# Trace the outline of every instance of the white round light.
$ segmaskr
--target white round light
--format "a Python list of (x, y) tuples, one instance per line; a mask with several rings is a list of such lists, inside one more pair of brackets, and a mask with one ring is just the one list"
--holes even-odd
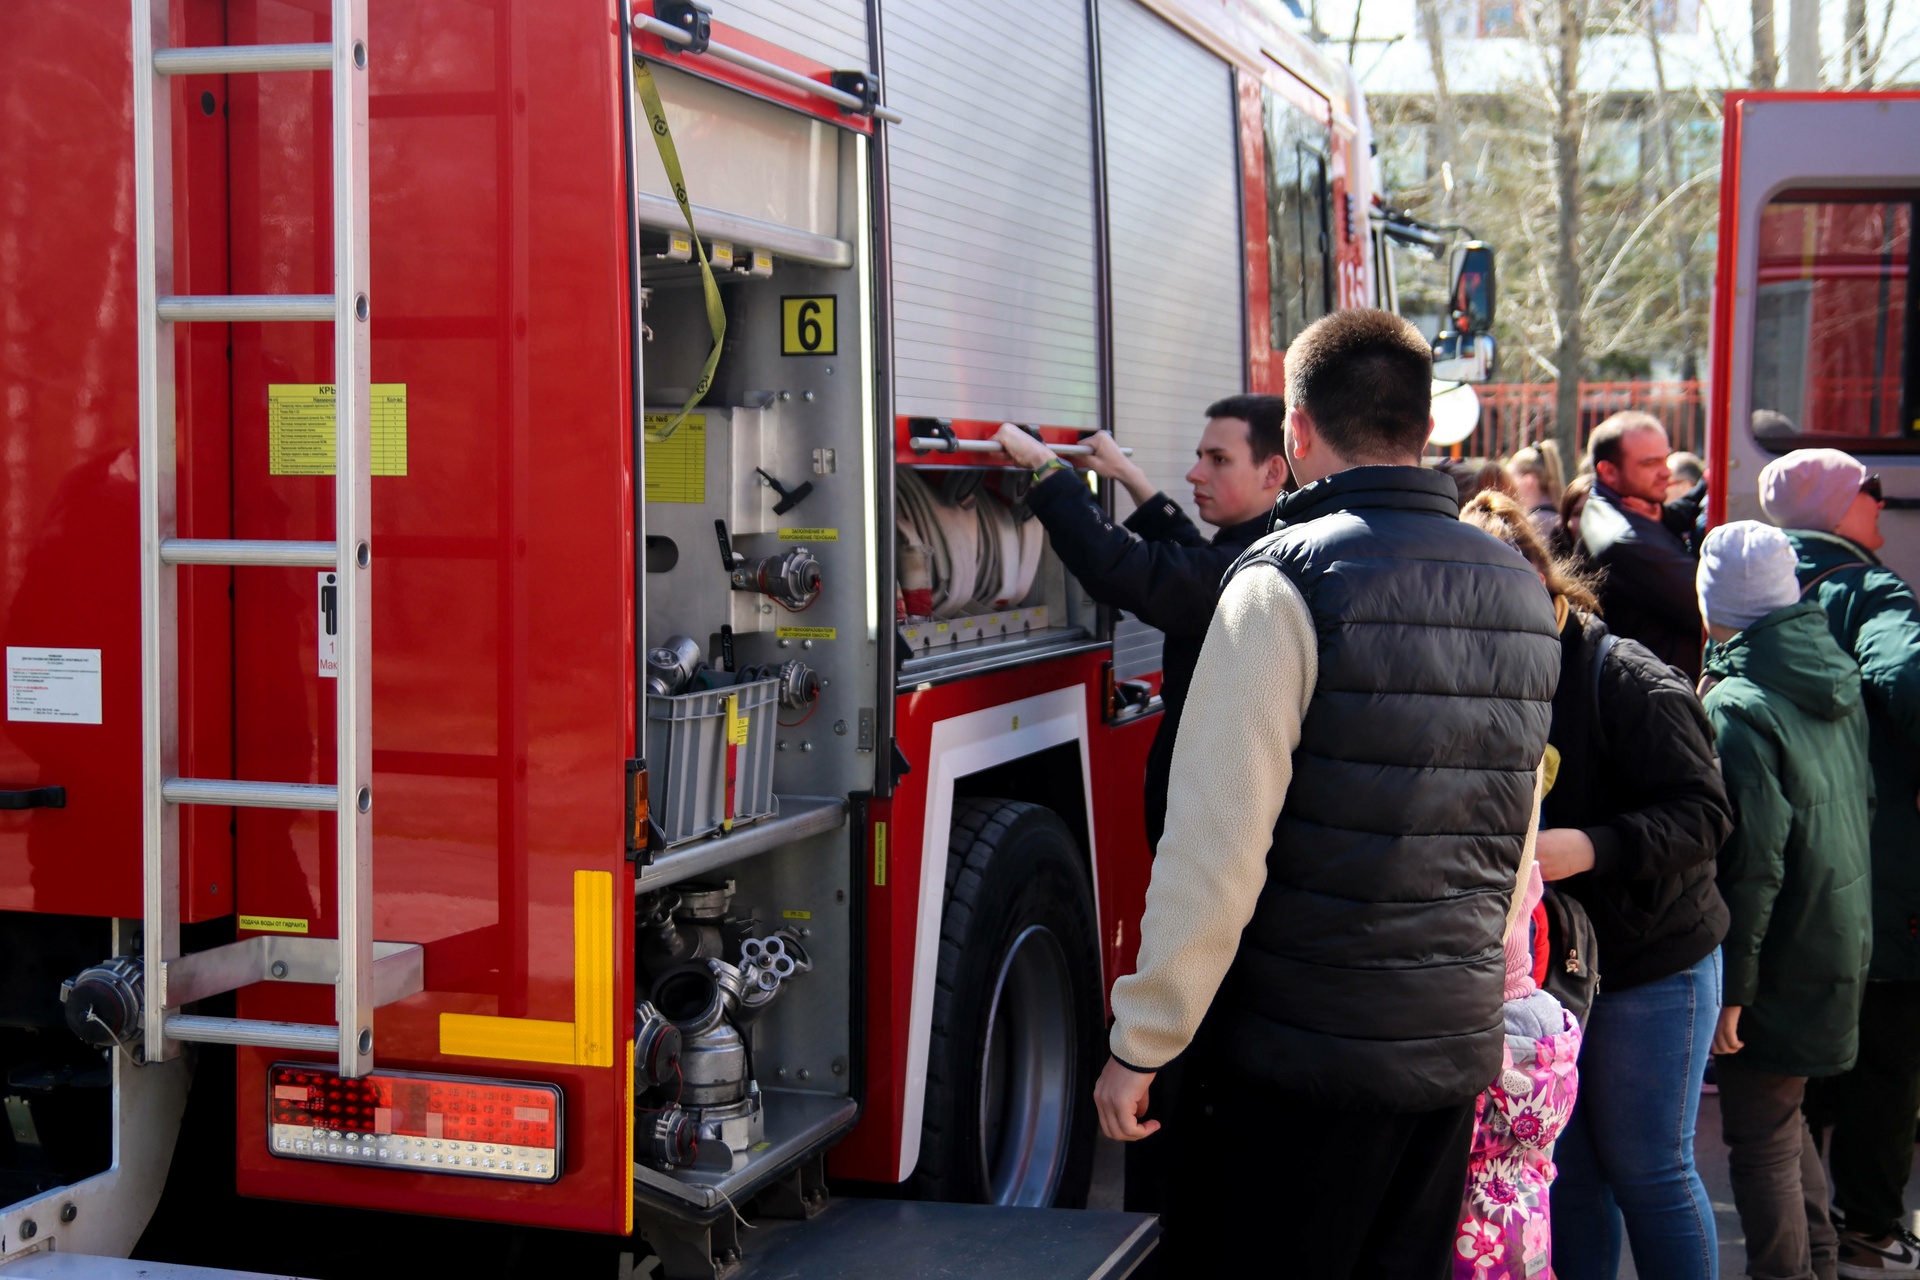
[(1432, 388), (1432, 407), (1433, 429), (1428, 442), (1438, 446), (1450, 446), (1464, 441), (1479, 424), (1481, 408), (1479, 397), (1471, 384), (1434, 381)]

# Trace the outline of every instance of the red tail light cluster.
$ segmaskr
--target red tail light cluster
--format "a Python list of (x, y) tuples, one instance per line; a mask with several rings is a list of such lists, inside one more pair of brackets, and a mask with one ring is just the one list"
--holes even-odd
[(557, 1085), (411, 1073), (379, 1072), (353, 1080), (306, 1064), (276, 1064), (268, 1075), (269, 1147), (277, 1157), (536, 1182), (556, 1182), (561, 1169), (562, 1093)]

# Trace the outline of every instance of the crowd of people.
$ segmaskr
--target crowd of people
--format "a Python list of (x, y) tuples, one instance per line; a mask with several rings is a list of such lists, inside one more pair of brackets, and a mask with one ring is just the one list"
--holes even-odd
[[(1286, 397), (1234, 396), (1213, 404), (1189, 482), (1211, 540), (1101, 436), (1092, 469), (1129, 491), (1137, 510), (1117, 526), (1031, 436), (1003, 431), (1003, 447), (1036, 474), (1029, 502), (1063, 560), (1095, 597), (1167, 631), (1167, 707), (1147, 785), (1155, 859), (1134, 972), (1114, 984), (1110, 1058), (1094, 1092), (1103, 1131), (1129, 1144), (1127, 1206), (1163, 1215), (1159, 1274), (1594, 1279), (1615, 1276), (1625, 1247), (1646, 1280), (1718, 1275), (1714, 1212), (1694, 1163), (1694, 1131), (1711, 1064), (1751, 1277), (1920, 1276), (1905, 1203), (1920, 1095), (1920, 606), (1903, 580), (1879, 563), (1879, 477), (1830, 448), (1783, 453), (1758, 478), (1767, 519), (1705, 527), (1706, 468), (1644, 413), (1620, 413), (1598, 425), (1571, 480), (1550, 443), (1471, 469), (1426, 461), (1431, 368), (1427, 342), (1397, 316), (1354, 309), (1310, 325), (1287, 350)], [(1820, 1151), (1830, 1126), (1831, 1197)]]

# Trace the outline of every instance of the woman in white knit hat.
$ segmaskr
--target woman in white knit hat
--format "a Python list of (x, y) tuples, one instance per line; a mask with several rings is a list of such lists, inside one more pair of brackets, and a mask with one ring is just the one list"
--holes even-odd
[(1861, 1018), (1860, 1065), (1825, 1087), (1824, 1100), (1834, 1119), (1831, 1155), (1836, 1217), (1844, 1220), (1838, 1274), (1853, 1277), (1920, 1277), (1920, 1242), (1908, 1231), (1904, 1192), (1913, 1160), (1913, 1117), (1920, 1108), (1920, 857), (1920, 810), (1920, 606), (1908, 585), (1874, 555), (1883, 544), (1879, 477), (1838, 449), (1802, 449), (1773, 460), (1760, 474), (1761, 507), (1794, 547), (1799, 588), (1822, 609), (1833, 637), (1861, 669), (1869, 727), (1869, 751), (1878, 801), (1872, 827), (1874, 932), (1872, 966)]

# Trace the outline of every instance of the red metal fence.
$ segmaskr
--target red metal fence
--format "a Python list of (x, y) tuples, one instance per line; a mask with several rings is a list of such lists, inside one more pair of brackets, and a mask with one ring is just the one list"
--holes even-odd
[[(1581, 382), (1578, 438), (1582, 451), (1593, 428), (1612, 413), (1629, 409), (1646, 411), (1662, 421), (1675, 450), (1684, 449), (1705, 456), (1705, 413), (1703, 383), (1697, 381)], [(1475, 387), (1482, 405), (1479, 425), (1460, 447), (1461, 456), (1504, 458), (1523, 446), (1554, 437), (1557, 388), (1553, 383), (1493, 383)], [(1578, 464), (1568, 459), (1569, 471)]]

